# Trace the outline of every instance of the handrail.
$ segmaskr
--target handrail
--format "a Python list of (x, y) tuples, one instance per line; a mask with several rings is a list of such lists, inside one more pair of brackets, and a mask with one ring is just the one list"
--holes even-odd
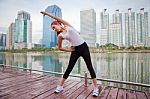
[[(97, 80), (109, 82), (111, 82), (123, 84), (134, 85), (139, 86), (146, 87), (150, 88), (150, 84), (145, 84), (132, 82), (124, 81), (110, 79), (98, 78), (97, 79)], [(45, 73), (49, 73), (54, 74), (63, 75), (63, 73), (48, 71), (42, 70), (37, 70), (29, 68), (18, 67), (9, 65), (0, 64), (0, 66), (6, 67), (10, 67), (15, 68), (29, 70), (31, 74), (32, 71), (42, 72)], [(89, 77), (87, 77), (87, 73), (85, 73), (85, 76), (82, 76), (70, 74), (69, 76), (83, 78), (85, 78), (85, 85), (87, 85), (87, 79), (92, 79)]]

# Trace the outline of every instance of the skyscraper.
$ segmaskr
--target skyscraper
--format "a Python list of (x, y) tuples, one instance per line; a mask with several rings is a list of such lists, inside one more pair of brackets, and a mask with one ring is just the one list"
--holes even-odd
[(118, 12), (120, 11), (117, 9), (115, 13), (115, 14), (112, 15), (112, 19), (111, 28), (110, 27), (111, 30), (109, 38), (110, 38), (110, 43), (112, 43), (120, 47), (123, 46), (123, 39), (122, 24), (122, 14)]
[(92, 9), (88, 10), (80, 11), (80, 31), (81, 35), (85, 40), (89, 46), (90, 47), (95, 47), (96, 39), (96, 14), (94, 10), (95, 9)]
[(29, 50), (32, 46), (31, 47), (32, 43), (32, 23), (30, 19), (30, 14), (27, 12), (23, 11), (19, 11), (18, 14), (18, 16), (16, 20), (15, 21), (15, 33), (14, 38), (15, 42), (14, 47), (16, 49), (28, 48)]
[(135, 29), (136, 31), (135, 26), (135, 12), (131, 12), (131, 8), (129, 8), (128, 11), (128, 13), (125, 13), (125, 43), (126, 47), (133, 46), (136, 44), (136, 34)]
[(106, 9), (104, 9), (103, 12), (100, 13), (100, 45), (104, 45), (110, 42), (109, 39), (109, 34), (110, 36), (109, 31), (109, 15), (106, 11), (108, 10)]
[(6, 34), (0, 34), (0, 50), (5, 50), (6, 44)]
[(148, 12), (144, 12), (144, 8), (141, 8), (140, 11), (140, 13), (137, 13), (136, 17), (137, 21), (136, 19), (137, 25), (137, 46), (143, 45), (144, 46), (148, 46)]
[(6, 45), (6, 49), (9, 49), (10, 50), (14, 48), (14, 41), (15, 27), (15, 23), (11, 23), (8, 29), (8, 31), (6, 37), (6, 42), (7, 40)]
[[(47, 16), (43, 16), (43, 38), (42, 43), (43, 41), (43, 47), (48, 48), (56, 47), (58, 42), (57, 41), (57, 37), (55, 31), (54, 32), (51, 28), (51, 22), (55, 21), (54, 20), (54, 19)], [(48, 6), (45, 10), (45, 11), (54, 15), (55, 16), (62, 18), (62, 13), (60, 8), (56, 5), (51, 5), (53, 6)]]

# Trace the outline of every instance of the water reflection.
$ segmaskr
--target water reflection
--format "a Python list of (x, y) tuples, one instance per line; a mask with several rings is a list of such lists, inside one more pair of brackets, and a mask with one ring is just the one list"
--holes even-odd
[[(91, 55), (93, 66), (96, 72), (98, 78), (104, 78), (117, 80), (134, 82), (141, 83), (150, 84), (150, 76), (149, 78), (150, 70), (150, 66), (149, 68), (150, 63), (149, 61), (150, 53), (92, 53)], [(66, 69), (68, 64), (70, 53), (57, 53), (51, 52), (53, 53), (11, 53), (1, 53), (0, 56), (0, 64), (4, 64), (11, 65), (19, 67), (29, 68), (41, 70), (51, 71), (64, 73), (64, 72)], [(87, 73), (88, 71), (84, 62), (82, 58), (79, 58), (71, 74), (84, 75), (85, 70)], [(141, 87), (132, 86), (128, 86), (123, 84), (109, 83), (103, 82), (99, 82), (105, 85), (111, 85), (119, 87), (132, 88), (142, 90), (149, 91), (149, 88), (145, 89)], [(55, 75), (53, 76), (57, 76), (59, 75)]]

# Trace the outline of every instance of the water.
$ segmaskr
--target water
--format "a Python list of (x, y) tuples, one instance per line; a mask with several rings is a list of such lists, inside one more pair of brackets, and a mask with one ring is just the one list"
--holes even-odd
[[(92, 62), (97, 76), (97, 78), (103, 78), (116, 80), (134, 82), (139, 83), (150, 84), (150, 63), (149, 59), (150, 57), (150, 53), (91, 53)], [(64, 73), (67, 67), (69, 59), (70, 53), (61, 53), (52, 52), (48, 53), (1, 53), (0, 56), (0, 64), (4, 64), (11, 65), (19, 67), (30, 68), (34, 69), (41, 70), (51, 71)], [(88, 72), (88, 71), (85, 64), (83, 59), (81, 58), (79, 58), (79, 59), (75, 65), (73, 71), (70, 73), (77, 75), (84, 75), (84, 72)], [(122, 87), (127, 88), (140, 90), (149, 91), (149, 89), (147, 88), (140, 87), (122, 84), (120, 84), (104, 82), (99, 81), (99, 83), (101, 83), (104, 85), (110, 85), (118, 87)], [(54, 75), (60, 77), (60, 75)], [(90, 77), (89, 72), (88, 75)], [(78, 78), (73, 78), (76, 79)]]

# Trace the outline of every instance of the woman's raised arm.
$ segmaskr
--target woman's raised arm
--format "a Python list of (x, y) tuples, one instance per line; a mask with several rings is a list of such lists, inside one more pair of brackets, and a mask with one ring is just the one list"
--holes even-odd
[(59, 21), (65, 25), (73, 27), (68, 23), (68, 22), (62, 19), (51, 14), (50, 13), (41, 11), (42, 14), (45, 15), (46, 15), (58, 21)]

